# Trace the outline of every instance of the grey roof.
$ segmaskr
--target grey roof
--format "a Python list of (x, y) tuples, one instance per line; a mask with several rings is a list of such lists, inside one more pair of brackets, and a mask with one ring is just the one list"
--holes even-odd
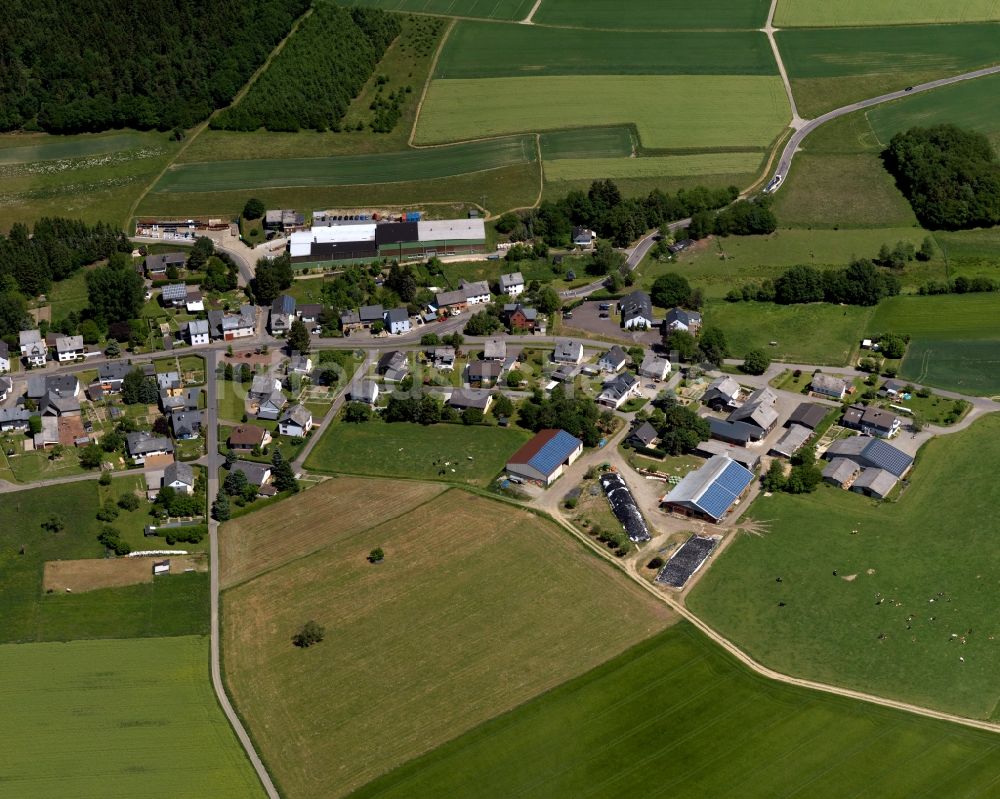
[(771, 448), (773, 452), (789, 457), (792, 455), (806, 443), (812, 434), (812, 429), (798, 424), (792, 424), (781, 438)]
[(647, 353), (640, 366), (640, 372), (644, 374), (657, 375), (668, 373), (670, 369), (669, 361), (652, 353)]
[(174, 253), (156, 254), (152, 254), (145, 257), (144, 262), (146, 269), (152, 271), (162, 270), (171, 265), (182, 265), (186, 262), (187, 256), (185, 252), (172, 252)]
[(194, 320), (188, 323), (188, 330), (189, 336), (200, 335), (209, 335), (209, 324), (208, 320)]
[(639, 381), (635, 375), (629, 372), (625, 372), (604, 383), (602, 391), (597, 400), (611, 400), (618, 404), (638, 385)]
[(811, 429), (815, 429), (823, 420), (830, 409), (828, 407), (812, 403), (804, 403), (799, 405), (789, 417), (789, 424), (797, 424), (802, 425)]
[(822, 474), (823, 478), (836, 484), (842, 486), (850, 480), (860, 469), (859, 465), (854, 461), (846, 458), (836, 457), (831, 460), (823, 470)]
[(677, 307), (669, 309), (665, 317), (665, 321), (668, 326), (677, 323), (686, 327), (697, 326), (701, 324), (702, 318), (700, 313)]
[(769, 388), (764, 387), (754, 391), (743, 405), (732, 412), (728, 417), (728, 421), (740, 421), (752, 424), (764, 430), (769, 429), (777, 421), (778, 413), (774, 407), (777, 397)]
[(165, 485), (174, 482), (180, 482), (193, 487), (195, 479), (193, 467), (188, 463), (177, 461), (168, 464), (164, 471), (163, 481)]
[(470, 389), (455, 389), (449, 398), (448, 404), (457, 408), (474, 408), (485, 411), (488, 407), (492, 400), (492, 395), (489, 391)]
[(882, 387), (882, 390), (889, 391), (900, 392), (910, 384), (904, 381), (896, 379), (887, 379)]
[(627, 439), (632, 440), (639, 443), (643, 446), (649, 446), (650, 442), (658, 438), (658, 432), (648, 421), (644, 421), (630, 432)]
[(651, 321), (653, 315), (651, 298), (645, 291), (637, 290), (619, 299), (619, 307), (624, 321), (628, 321), (638, 316)]
[(296, 302), (294, 298), (286, 294), (282, 294), (275, 298), (272, 304), (271, 309), (272, 313), (286, 315), (290, 315), (294, 314), (296, 306)]
[(353, 309), (351, 310), (345, 311), (340, 314), (340, 322), (342, 326), (353, 325), (359, 324), (361, 320), (359, 312)]
[(387, 325), (406, 322), (409, 320), (409, 314), (407, 308), (403, 307), (399, 307), (387, 310), (385, 313), (385, 321)]
[(377, 364), (376, 370), (378, 373), (387, 375), (399, 373), (405, 374), (408, 370), (408, 361), (406, 353), (398, 350), (394, 350), (386, 353), (381, 356)]
[(751, 470), (755, 470), (760, 461), (760, 456), (757, 452), (725, 442), (713, 439), (698, 443), (693, 450), (694, 453), (707, 458), (717, 455), (724, 455)]
[(134, 368), (131, 364), (121, 361), (112, 361), (103, 363), (98, 366), (98, 377), (102, 382), (115, 381), (122, 381)]
[(499, 278), (499, 284), (501, 289), (505, 291), (506, 289), (520, 285), (524, 285), (524, 279), (521, 272), (501, 274)]
[(562, 382), (566, 382), (571, 381), (577, 377), (582, 371), (582, 367), (574, 363), (564, 363), (551, 373), (552, 379)]
[(627, 359), (627, 355), (623, 349), (618, 345), (614, 345), (599, 359), (599, 363), (606, 363), (618, 369)]
[(373, 380), (364, 379), (352, 385), (350, 392), (352, 400), (364, 400), (368, 402), (374, 402), (378, 393), (378, 386)]
[(468, 300), (466, 293), (463, 289), (458, 289), (451, 291), (443, 292), (436, 294), (436, 303), (438, 308), (464, 303)]
[(130, 455), (143, 455), (152, 452), (164, 451), (169, 453), (173, 453), (173, 444), (169, 438), (152, 434), (144, 431), (134, 432), (126, 434), (126, 443), (127, 449)]
[(721, 376), (713, 381), (707, 389), (703, 398), (706, 403), (715, 397), (722, 397), (730, 400), (738, 397), (741, 390), (739, 383), (733, 378), (729, 376)]
[(309, 304), (301, 304), (296, 306), (296, 312), (299, 317), (304, 320), (309, 319), (316, 319), (322, 314), (324, 307), (321, 303), (311, 303)]
[(253, 377), (251, 384), (250, 393), (262, 396), (270, 394), (275, 388), (277, 378), (271, 375), (257, 375)]
[(270, 469), (269, 465), (239, 460), (233, 463), (232, 470), (241, 472), (246, 476), (249, 483), (255, 486), (261, 486), (269, 475)]
[(23, 346), (41, 341), (41, 337), (40, 330), (36, 329), (31, 330), (23, 330), (19, 331), (19, 344)]
[(156, 376), (157, 384), (160, 389), (166, 389), (179, 388), (181, 384), (179, 372), (174, 371), (159, 373)]
[(84, 346), (83, 338), (80, 334), (76, 336), (67, 336), (61, 337), (56, 340), (56, 348), (57, 352), (69, 352), (77, 350), (82, 350)]
[(821, 393), (840, 396), (847, 389), (849, 382), (843, 379), (822, 373), (813, 374), (811, 381), (812, 390)]
[(187, 286), (182, 283), (177, 284), (171, 284), (163, 287), (161, 294), (162, 300), (171, 302), (178, 301), (185, 301), (187, 298)]
[(9, 347), (6, 341), (0, 340), (0, 358), (4, 358), (8, 357), (9, 353)]
[(464, 279), (460, 281), (460, 288), (468, 299), (474, 296), (487, 295), (491, 294), (488, 282), (484, 280), (471, 282), (467, 282)]
[(382, 321), (384, 317), (384, 310), (381, 304), (376, 305), (362, 306), (359, 310), (359, 320), (363, 323), (369, 323), (377, 321)]
[(186, 406), (185, 398), (182, 396), (172, 396), (167, 389), (160, 390), (160, 403), (162, 408), (166, 411), (179, 410), (183, 410)]
[(72, 374), (60, 375), (48, 375), (28, 374), (26, 395), (30, 398), (40, 400), (48, 394), (59, 396), (75, 396), (79, 388), (79, 384), (76, 376)]
[(281, 422), (292, 422), (300, 427), (305, 427), (312, 418), (311, 412), (306, 408), (298, 403), (289, 407), (282, 416)]
[(508, 315), (512, 314), (518, 310), (520, 310), (528, 320), (533, 320), (537, 319), (538, 312), (536, 308), (522, 305), (521, 303), (506, 303), (504, 306), (504, 313)]
[(442, 346), (440, 347), (435, 347), (433, 351), (433, 357), (435, 361), (454, 361), (457, 352), (453, 346)]
[(183, 436), (195, 434), (201, 429), (203, 422), (203, 412), (199, 410), (174, 410), (171, 415), (171, 424), (176, 436)]
[(0, 424), (8, 424), (14, 422), (27, 422), (33, 412), (21, 406), (12, 406), (14, 407), (0, 408)]
[(871, 428), (878, 431), (890, 431), (898, 424), (898, 417), (894, 414), (876, 406), (851, 405), (845, 410), (842, 421), (845, 426), (861, 428), (862, 429)]
[(0, 394), (6, 393), (10, 391), (12, 387), (12, 381), (8, 378), (0, 376)]
[(709, 423), (711, 437), (723, 440), (746, 443), (752, 440), (758, 440), (760, 436), (760, 428), (745, 422), (724, 420), (709, 416), (705, 417)]
[(582, 357), (583, 346), (581, 343), (569, 340), (561, 340), (556, 343), (554, 354), (555, 360), (576, 360)]
[(502, 364), (491, 360), (485, 360), (481, 361), (473, 361), (468, 366), (468, 376), (470, 380), (494, 380), (499, 377), (503, 369)]
[(493, 337), (486, 341), (484, 347), (484, 357), (488, 359), (495, 359), (502, 360), (506, 358), (506, 342), (503, 338)]
[(891, 473), (885, 470), (876, 468), (865, 468), (852, 486), (852, 490), (864, 489), (879, 497), (885, 497), (894, 487), (898, 481), (897, 477)]
[(854, 460), (863, 466), (884, 469), (899, 477), (903, 476), (913, 463), (913, 457), (881, 439), (861, 436), (854, 436), (833, 442), (826, 451), (824, 457), (831, 458), (842, 457)]

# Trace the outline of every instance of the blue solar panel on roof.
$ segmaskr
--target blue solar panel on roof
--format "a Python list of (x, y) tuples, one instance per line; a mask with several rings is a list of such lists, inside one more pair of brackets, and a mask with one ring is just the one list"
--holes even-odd
[(733, 462), (728, 465), (714, 482), (736, 496), (742, 493), (745, 488), (753, 479), (753, 474), (738, 463)]
[(912, 457), (879, 439), (873, 439), (862, 451), (862, 457), (878, 467), (890, 472), (899, 478), (913, 462)]
[(561, 430), (549, 441), (528, 461), (528, 465), (542, 473), (548, 475), (555, 471), (581, 443), (580, 441), (565, 431)]
[(736, 495), (717, 484), (713, 482), (703, 493), (697, 501), (697, 506), (714, 518), (721, 519), (724, 515), (734, 500)]

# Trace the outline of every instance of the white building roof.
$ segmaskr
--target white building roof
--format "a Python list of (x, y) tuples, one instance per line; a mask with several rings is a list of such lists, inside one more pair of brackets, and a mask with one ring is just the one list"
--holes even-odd
[(376, 223), (366, 223), (313, 227), (308, 230), (293, 232), (289, 238), (290, 256), (295, 257), (311, 254), (312, 243), (336, 243), (366, 241), (375, 241)]
[(418, 241), (455, 240), (484, 240), (486, 236), (484, 223), (483, 219), (461, 219), (455, 220), (418, 221)]

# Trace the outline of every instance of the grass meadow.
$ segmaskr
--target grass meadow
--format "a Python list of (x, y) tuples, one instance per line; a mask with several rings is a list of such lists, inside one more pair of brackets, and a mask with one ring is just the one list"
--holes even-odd
[(192, 637), (0, 645), (0, 697), (5, 711), (0, 716), (0, 735), (5, 741), (0, 795), (12, 797), (99, 799), (110, 797), (143, 797), (147, 799), (204, 796), (238, 799), (264, 796), (263, 790), (217, 703), (208, 676), (208, 637)]
[(836, 3), (830, 3), (823, 0), (779, 0), (773, 23), (779, 27), (836, 27), (881, 26), (905, 24), (993, 21), (1000, 21), (1000, 8), (995, 0), (964, 0), (960, 4), (950, 0), (922, 0), (918, 4), (905, 0), (842, 0)]
[(457, 24), (448, 38), (435, 68), (434, 79), (455, 79), (571, 75), (660, 75), (683, 74), (777, 75), (777, 67), (766, 36), (760, 32), (742, 31), (720, 32), (658, 32), (616, 31), (510, 25), (465, 21)]
[(527, 16), (534, 4), (534, 0), (349, 0), (345, 0), (339, 3), (345, 5), (380, 8), (391, 11), (432, 14), (461, 17), (467, 17), (509, 21), (520, 20)]
[(338, 421), (331, 424), (307, 459), (306, 469), (362, 475), (444, 480), (450, 482), (486, 485), (503, 469), (507, 459), (532, 435), (521, 429), (453, 424), (421, 425), (409, 423), (387, 423), (374, 420), (361, 424)]
[(997, 62), (998, 54), (996, 43), (1000, 34), (1000, 24), (971, 24), (967, 25), (935, 25), (802, 30), (784, 30), (776, 35), (790, 79), (797, 105), (804, 115), (813, 117), (849, 103), (938, 78), (960, 73)]
[(824, 484), (812, 495), (778, 494), (755, 501), (749, 515), (764, 524), (765, 534), (738, 538), (703, 577), (688, 599), (688, 607), (758, 660), (777, 670), (977, 718), (997, 720), (1000, 685), (995, 666), (1000, 649), (1000, 631), (995, 610), (996, 585), (1000, 578), (1000, 555), (994, 543), (1000, 530), (995, 511), (994, 475), (1000, 460), (1000, 418), (993, 414), (976, 422), (969, 430), (932, 439), (921, 451), (909, 486), (896, 503), (881, 503)]
[(265, 159), (185, 163), (172, 166), (154, 188), (153, 192), (216, 192), (262, 188), (344, 186), (421, 181), (532, 163), (538, 158), (535, 137), (523, 135), (424, 149), (414, 149), (391, 153), (305, 158)]
[(638, 143), (636, 134), (631, 126), (605, 127), (571, 129), (546, 133), (540, 135), (540, 147), (543, 160), (559, 159), (620, 158), (633, 155)]
[(993, 789), (998, 764), (995, 735), (761, 679), (723, 652), (685, 622), (639, 644), (618, 657), (415, 760), (352, 794), (357, 799), (392, 799), (472, 795), (486, 799), (515, 796), (577, 797), (666, 796), (680, 797), (737, 796), (752, 799), (779, 796), (841, 797), (846, 796), (984, 795)]
[(665, 175), (676, 176), (722, 175), (739, 174), (751, 175), (761, 166), (763, 152), (718, 152), (688, 155), (658, 156), (635, 158), (607, 158), (557, 159), (544, 162), (543, 171), (547, 181), (558, 181), (611, 178), (618, 179), (652, 178)]
[[(669, 610), (544, 519), (509, 505), (452, 489), (406, 513), (391, 484), (372, 484), (365, 501), (340, 514), (327, 514), (310, 547), (325, 540), (325, 547), (223, 593), (223, 643), (228, 687), (284, 797), (338, 796), (607, 660), (673, 621)], [(326, 626), (326, 640), (304, 652), (288, 639), (308, 617)], [(314, 498), (327, 507), (329, 498), (312, 489), (295, 503), (307, 504)], [(366, 561), (369, 550), (382, 546), (386, 560), (375, 566)], [(237, 527), (222, 527), (223, 552)]]
[(766, 21), (769, 4), (766, 0), (713, 0), (696, 4), (680, 0), (659, 0), (653, 4), (645, 0), (621, 0), (613, 4), (605, 0), (544, 0), (532, 20), (537, 24), (547, 25), (607, 29), (728, 29), (760, 29)]
[[(789, 107), (779, 78), (767, 76), (617, 76), (577, 76), (519, 77), (432, 81), (416, 129), (416, 139), (421, 144), (441, 143), (478, 137), (530, 131), (546, 131), (581, 126), (635, 124), (643, 146), (650, 148), (677, 148), (702, 151), (727, 147), (765, 147), (775, 140), (789, 120)], [(683, 105), (684, 113), (679, 115), (674, 110)]]

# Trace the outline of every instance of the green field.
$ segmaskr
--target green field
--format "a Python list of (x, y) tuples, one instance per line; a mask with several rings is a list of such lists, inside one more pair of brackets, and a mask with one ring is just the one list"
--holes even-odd
[(652, 28), (681, 29), (724, 29), (729, 28), (760, 29), (766, 21), (769, 4), (766, 0), (712, 0), (695, 4), (682, 0), (620, 0), (614, 3), (603, 0), (544, 0), (532, 20), (538, 24), (605, 29), (629, 29), (644, 30)]
[(621, 158), (633, 155), (638, 144), (636, 135), (632, 127), (615, 127), (582, 128), (544, 133), (540, 135), (540, 145), (543, 161), (555, 159)]
[[(336, 797), (601, 663), (667, 625), (673, 617), (667, 609), (554, 525), (521, 509), (458, 490), (410, 497), (410, 508), (400, 507), (392, 484), (373, 481), (365, 501), (327, 514), (305, 555), (223, 592), (223, 645), (228, 687), (284, 797)], [(326, 626), (326, 640), (304, 652), (293, 647), (288, 639), (308, 617)], [(331, 497), (314, 488), (295, 500), (297, 507), (315, 500), (327, 508)], [(376, 567), (365, 559), (375, 545), (384, 548), (386, 559)], [(241, 523), (222, 526), (223, 552), (229, 535), (238, 534)]]
[(367, 7), (374, 7), (395, 11), (502, 20), (519, 20), (529, 14), (535, 0), (348, 0), (339, 0), (340, 4)]
[[(886, 145), (894, 134), (916, 126), (924, 127), (948, 123), (978, 131), (990, 136), (995, 148), (1000, 145), (1000, 109), (994, 101), (1000, 91), (1000, 75), (994, 75), (946, 87), (880, 106), (869, 111), (868, 118), (879, 140)], [(996, 35), (1000, 37), (1000, 25)]]
[(995, 666), (1000, 647), (995, 597), (1000, 574), (1000, 553), (994, 545), (1000, 528), (995, 511), (995, 471), (1000, 462), (1000, 417), (994, 414), (978, 421), (966, 431), (935, 438), (923, 448), (910, 485), (897, 503), (882, 504), (826, 485), (810, 496), (777, 495), (756, 500), (749, 515), (765, 524), (763, 535), (740, 537), (701, 579), (687, 602), (694, 612), (761, 662), (777, 670), (977, 718), (997, 719), (1000, 684)]
[(881, 303), (868, 326), (869, 332), (893, 331), (911, 335), (912, 339), (900, 369), (901, 377), (930, 385), (965, 393), (993, 396), (1000, 392), (1000, 294), (969, 294), (893, 298)]
[(35, 134), (23, 133), (0, 135), (0, 165), (21, 164), (79, 158), (136, 149), (149, 144), (151, 140), (158, 141), (162, 137), (146, 133), (132, 132), (126, 133), (112, 132), (99, 134), (81, 134), (70, 136), (58, 136), (39, 133)]
[(996, 43), (1000, 37), (1000, 24), (970, 24), (803, 30), (788, 30), (777, 33), (777, 40), (790, 78), (797, 106), (804, 115), (812, 117), (846, 104), (935, 79), (965, 72), (1000, 61)]
[(66, 279), (52, 283), (52, 287), (47, 296), (51, 309), (52, 322), (62, 319), (70, 312), (80, 312), (89, 304), (86, 282), (86, 271), (82, 269), (74, 273)]
[[(434, 79), (454, 79), (568, 75), (661, 75), (682, 74), (777, 75), (777, 67), (767, 39), (762, 33), (746, 31), (720, 32), (621, 32), (572, 28), (550, 28), (538, 26), (500, 25), (483, 22), (460, 22), (453, 29), (438, 60)], [(585, 93), (578, 101), (587, 104)]]
[(425, 426), (409, 423), (388, 423), (373, 421), (360, 424), (336, 422), (331, 425), (307, 459), (306, 468), (312, 470), (379, 476), (391, 476), (422, 479), (442, 479), (446, 481), (482, 485), (489, 483), (503, 468), (507, 460), (531, 435), (521, 429), (451, 424)]
[(799, 305), (778, 305), (771, 303), (746, 302), (734, 303), (717, 301), (710, 304), (703, 311), (706, 323), (720, 328), (725, 332), (733, 357), (742, 357), (750, 349), (762, 349), (772, 358), (797, 363), (828, 365), (845, 365), (858, 344), (872, 309), (855, 306), (848, 307), (822, 303)]
[(902, 24), (991, 21), (1000, 21), (1000, 4), (995, 0), (922, 0), (918, 4), (907, 0), (843, 0), (833, 3), (822, 0), (779, 0), (774, 20), (776, 26), (794, 27), (877, 26)]
[(0, 770), (0, 796), (42, 799), (71, 796), (77, 799), (208, 797), (240, 799), (265, 795), (219, 706), (209, 684), (207, 637), (173, 638), (9, 645), (0, 647), (0, 700), (5, 711), (0, 716), (0, 735), (4, 740), (4, 763)]
[[(437, 80), (431, 82), (415, 133), (419, 143), (437, 143), (518, 132), (551, 130), (579, 126), (636, 124), (642, 145), (651, 148), (678, 148), (703, 151), (723, 147), (765, 147), (775, 140), (789, 120), (789, 106), (779, 78), (764, 76), (564, 76)], [(674, 111), (683, 106), (683, 115)]]
[(555, 181), (610, 178), (615, 179), (626, 179), (652, 177), (665, 175), (684, 176), (744, 174), (751, 175), (761, 167), (763, 154), (759, 152), (718, 152), (686, 155), (632, 158), (604, 158), (558, 159), (545, 161), (543, 170), (546, 180)]
[(553, 798), (646, 796), (767, 798), (782, 796), (834, 797), (985, 796), (994, 792), (998, 765), (996, 735), (764, 680), (725, 654), (685, 622), (642, 643), (617, 658), (499, 718), (481, 726), (355, 792), (354, 797), (390, 799), (475, 795), (484, 799), (539, 795)]

